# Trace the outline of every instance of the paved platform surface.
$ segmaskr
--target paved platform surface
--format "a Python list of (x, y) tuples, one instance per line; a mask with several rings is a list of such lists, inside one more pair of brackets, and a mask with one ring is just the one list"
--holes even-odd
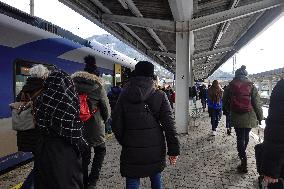
[[(256, 189), (256, 180), (258, 175), (256, 171), (253, 146), (257, 143), (251, 136), (248, 148), (248, 155), (249, 173), (241, 175), (236, 172), (236, 167), (239, 163), (236, 148), (236, 137), (234, 131), (232, 132), (232, 136), (228, 136), (225, 132), (225, 117), (223, 116), (215, 137), (210, 136), (211, 127), (209, 118), (207, 113), (202, 113), (200, 118), (196, 120), (196, 126), (189, 127), (189, 134), (180, 136), (181, 146), (181, 154), (176, 165), (174, 166), (169, 165), (163, 172), (164, 185), (166, 189), (181, 189), (185, 188), (196, 189)], [(125, 185), (125, 179), (120, 176), (119, 169), (119, 165), (120, 147), (113, 137), (107, 141), (107, 155), (102, 170), (100, 179), (98, 183), (98, 189), (104, 189), (108, 188), (123, 189)], [(6, 189), (22, 181), (18, 174), (23, 176), (26, 175), (32, 165), (30, 165), (0, 177), (0, 189)], [(149, 179), (141, 179), (141, 189), (150, 188), (150, 184)]]
[[(211, 127), (207, 112), (203, 113), (200, 118), (196, 120), (196, 127), (189, 127), (189, 134), (180, 136), (181, 144), (181, 155), (176, 165), (174, 166), (168, 165), (168, 166), (163, 173), (165, 188), (170, 189), (182, 188), (199, 189), (250, 189), (257, 188), (256, 184), (257, 174), (255, 166), (254, 152), (253, 148), (256, 142), (252, 137), (248, 148), (248, 158), (249, 170), (248, 174), (241, 175), (236, 172), (236, 168), (239, 163), (236, 148), (236, 137), (234, 131), (231, 136), (227, 136), (224, 123), (226, 118), (223, 116), (217, 132), (217, 136), (214, 137), (210, 136)], [(113, 138), (107, 142), (108, 154), (104, 165), (99, 183), (98, 188), (116, 188), (120, 189), (124, 188), (124, 184), (125, 180), (119, 175), (119, 161), (120, 147)], [(142, 188), (150, 188), (149, 179), (142, 179)]]

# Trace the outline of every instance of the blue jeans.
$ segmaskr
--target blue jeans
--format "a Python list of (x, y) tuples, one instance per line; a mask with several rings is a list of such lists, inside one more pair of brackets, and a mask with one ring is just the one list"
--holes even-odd
[(220, 122), (221, 114), (221, 109), (215, 109), (211, 108), (211, 119), (212, 131), (216, 131), (216, 129), (218, 126), (219, 120)]
[[(163, 189), (163, 185), (161, 175), (161, 173), (158, 173), (152, 176), (150, 176), (151, 184), (151, 188), (154, 189)], [(140, 183), (140, 178), (133, 178), (127, 177), (126, 180), (126, 189), (139, 189)]]
[(112, 120), (113, 119), (109, 118), (106, 123), (105, 126), (105, 132), (109, 134), (112, 133)]
[(238, 154), (240, 159), (247, 159), (246, 153), (246, 149), (249, 142), (249, 133), (251, 130), (251, 128), (235, 128), (235, 130), (237, 138), (237, 146)]

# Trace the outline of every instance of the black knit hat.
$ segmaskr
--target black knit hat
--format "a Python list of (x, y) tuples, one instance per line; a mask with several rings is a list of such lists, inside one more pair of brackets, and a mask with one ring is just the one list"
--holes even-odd
[(154, 65), (151, 63), (147, 61), (139, 61), (135, 66), (135, 76), (153, 77), (154, 75)]
[(246, 70), (246, 66), (244, 65), (242, 65), (241, 68), (237, 69), (235, 73), (235, 77), (246, 76), (248, 75), (248, 72)]
[(85, 57), (84, 60), (86, 64), (84, 70), (85, 71), (91, 74), (93, 74), (99, 76), (100, 74), (100, 73), (96, 65), (96, 60), (94, 56), (89, 55)]

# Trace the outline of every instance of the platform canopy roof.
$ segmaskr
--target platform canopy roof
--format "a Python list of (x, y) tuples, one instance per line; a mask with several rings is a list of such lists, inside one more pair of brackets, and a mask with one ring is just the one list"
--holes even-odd
[[(225, 62), (250, 41), (259, 33), (269, 26), (283, 11), (283, 6), (284, 0), (58, 0), (93, 22), (155, 61), (170, 71), (175, 73), (176, 38), (176, 32), (182, 32), (193, 31), (194, 35), (194, 49), (192, 58), (194, 61), (194, 76), (195, 80), (204, 79), (209, 76)], [(181, 28), (179, 22), (183, 22), (185, 16), (191, 12), (193, 13), (192, 18), (189, 22), (189, 28)], [(186, 6), (193, 1), (193, 6)]]

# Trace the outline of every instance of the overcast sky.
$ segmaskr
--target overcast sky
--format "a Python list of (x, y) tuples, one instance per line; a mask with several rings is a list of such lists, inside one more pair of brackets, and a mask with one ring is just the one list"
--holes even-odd
[[(284, 36), (284, 17), (282, 17), (264, 32), (256, 38), (248, 45), (240, 51), (237, 55), (237, 63), (236, 68), (238, 68), (242, 65), (246, 65), (249, 73), (257, 73), (274, 69), (284, 67), (284, 61), (282, 56), (283, 52)], [(71, 9), (58, 2), (57, 0), (35, 0), (35, 16), (37, 16), (53, 23), (83, 38), (90, 37), (94, 35), (106, 34), (107, 32), (75, 12)], [(29, 13), (29, 0), (0, 0), (1, 1), (6, 3), (19, 9)], [(227, 72), (232, 72), (233, 67), (232, 64), (232, 60), (228, 60), (220, 69)]]

